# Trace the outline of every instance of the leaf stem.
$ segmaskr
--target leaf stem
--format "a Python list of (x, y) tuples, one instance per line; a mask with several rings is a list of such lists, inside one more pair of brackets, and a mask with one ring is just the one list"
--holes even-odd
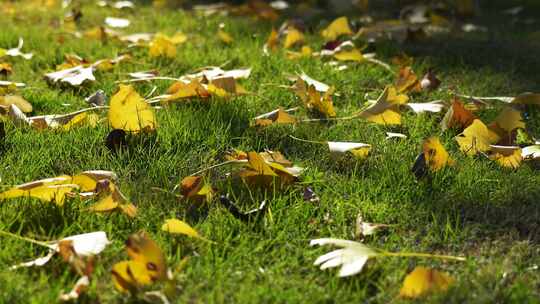
[(289, 135), (289, 137), (295, 140), (302, 142), (317, 144), (321, 144), (326, 145), (327, 143), (328, 142), (319, 141), (315, 141), (309, 140), (298, 138), (292, 135)]
[(381, 251), (382, 255), (396, 257), (414, 257), (427, 258), (431, 258), (447, 260), (462, 261), (466, 261), (466, 257), (459, 257), (446, 255), (430, 254), (426, 253), (404, 252), (393, 252)]
[(13, 233), (1, 230), (0, 231), (0, 235), (2, 235), (15, 238), (20, 240), (35, 244), (41, 246), (46, 247), (50, 249), (52, 249), (50, 244), (25, 237), (14, 234)]
[(239, 163), (242, 161), (236, 160), (227, 160), (229, 161), (222, 162), (200, 170), (189, 175), (189, 176), (193, 176), (198, 175), (205, 172), (210, 170), (216, 168), (227, 165), (228, 164), (235, 163)]

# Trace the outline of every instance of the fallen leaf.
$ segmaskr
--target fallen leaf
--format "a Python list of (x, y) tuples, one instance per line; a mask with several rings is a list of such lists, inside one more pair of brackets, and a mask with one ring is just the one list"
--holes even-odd
[(254, 118), (256, 126), (267, 126), (271, 124), (294, 124), (297, 120), (286, 111), (281, 108), (272, 111), (258, 116)]
[(294, 46), (299, 45), (304, 43), (304, 34), (297, 29), (291, 26), (287, 29), (287, 30), (284, 42), (284, 49), (288, 49)]
[(33, 56), (33, 54), (31, 53), (25, 53), (21, 52), (21, 50), (24, 44), (24, 40), (21, 38), (19, 38), (19, 42), (17, 47), (15, 48), (9, 49), (4, 51), (3, 56), (0, 52), (0, 57), (4, 56), (17, 57), (21, 57), (27, 60), (30, 60)]
[(348, 152), (355, 156), (358, 159), (365, 159), (368, 155), (371, 150), (371, 145), (363, 143), (347, 142), (332, 142), (327, 142), (330, 152), (335, 153), (344, 153)]
[(31, 103), (30, 103), (21, 96), (17, 95), (6, 95), (4, 96), (0, 96), (0, 106), (4, 106), (8, 107), (12, 105), (12, 104), (17, 106), (21, 111), (25, 113), (29, 113), (32, 112), (33, 108)]
[(341, 267), (338, 276), (341, 277), (351, 276), (361, 272), (369, 258), (378, 257), (378, 253), (364, 244), (352, 241), (329, 238), (324, 238), (322, 239), (317, 239), (311, 240), (310, 244), (311, 246), (318, 245), (334, 245), (342, 248), (323, 255), (317, 258), (314, 263), (315, 267), (320, 265), (320, 269), (323, 270), (328, 268)]
[(523, 153), (521, 148), (517, 146), (508, 146), (490, 145), (490, 158), (496, 162), (503, 167), (514, 169), (518, 169), (521, 164), (522, 158), (523, 160), (522, 153)]
[(108, 17), (106, 17), (105, 20), (105, 24), (110, 27), (115, 28), (125, 28), (129, 26), (130, 24), (130, 20), (122, 18)]
[(408, 274), (404, 280), (403, 285), (400, 291), (400, 297), (413, 298), (418, 298), (432, 292), (443, 292), (447, 290), (454, 281), (454, 279), (447, 274), (434, 269), (418, 266), (409, 274)]
[(165, 262), (165, 258), (159, 246), (143, 231), (130, 235), (126, 243), (126, 247), (127, 253), (131, 260), (119, 262), (113, 266), (112, 273), (113, 281), (116, 289), (122, 292), (136, 293), (141, 288), (157, 281), (163, 281), (167, 279), (167, 266)]
[(232, 44), (232, 43), (234, 40), (232, 36), (228, 33), (221, 29), (219, 29), (216, 35), (222, 42), (228, 45)]
[(165, 222), (162, 226), (161, 230), (172, 234), (183, 234), (187, 235), (191, 237), (200, 239), (204, 241), (210, 242), (209, 240), (203, 237), (194, 229), (189, 225), (183, 221), (176, 219), (169, 219), (165, 221)]
[(376, 102), (356, 115), (356, 116), (378, 124), (397, 125), (401, 124), (401, 117), (399, 109), (400, 105), (406, 104), (408, 100), (408, 96), (403, 94), (398, 94), (396, 89), (394, 87), (388, 86), (379, 97)]
[(79, 65), (79, 66), (45, 74), (45, 78), (49, 81), (53, 83), (59, 83), (57, 82), (67, 83), (73, 86), (78, 86), (82, 84), (86, 81), (92, 82), (96, 80), (93, 74), (94, 68), (93, 66), (85, 67), (83, 65)]
[(206, 183), (202, 176), (188, 176), (183, 179), (180, 183), (180, 190), (183, 197), (187, 199), (193, 200), (199, 202), (209, 202), (213, 199), (214, 191), (210, 184)]
[(82, 293), (84, 293), (88, 288), (90, 284), (89, 278), (86, 274), (77, 280), (77, 281), (70, 292), (60, 294), (59, 299), (61, 301), (67, 302), (70, 301), (76, 301)]
[(93, 212), (112, 212), (118, 210), (128, 216), (132, 218), (136, 217), (138, 212), (137, 207), (130, 202), (120, 191), (113, 181), (109, 180), (101, 180), (102, 185), (100, 190), (98, 194), (100, 198), (98, 202), (89, 207), (87, 210)]
[(120, 85), (118, 92), (111, 98), (108, 116), (109, 122), (114, 129), (121, 129), (127, 132), (137, 133), (141, 131), (148, 132), (156, 129), (156, 120), (153, 110), (150, 106), (135, 90), (131, 85)]
[(540, 159), (540, 144), (535, 144), (537, 145), (533, 145), (526, 147), (525, 146), (522, 150), (522, 158), (525, 160), (531, 160)]
[(499, 138), (494, 134), (490, 133), (486, 125), (479, 119), (475, 119), (472, 124), (465, 129), (462, 133), (455, 137), (455, 139), (460, 147), (461, 151), (470, 156), (473, 156), (481, 152), (485, 152), (491, 149), (490, 145), (496, 143)]
[(332, 22), (332, 23), (328, 25), (328, 27), (321, 31), (321, 34), (326, 41), (331, 41), (335, 40), (341, 36), (346, 35), (352, 35), (353, 33), (349, 26), (348, 20), (347, 17), (340, 17), (336, 19)]
[(441, 123), (441, 127), (443, 131), (449, 128), (456, 128), (460, 130), (464, 129), (473, 123), (473, 121), (477, 118), (473, 113), (466, 109), (463, 105), (458, 99), (454, 99), (450, 107), (444, 117)]
[(402, 67), (399, 71), (396, 80), (395, 87), (398, 93), (411, 93), (420, 92), (422, 89), (420, 82), (411, 67)]
[(431, 171), (436, 172), (449, 165), (453, 164), (453, 161), (444, 147), (441, 143), (438, 137), (430, 137), (423, 142), (422, 149), (425, 159), (426, 163), (428, 167)]
[(444, 109), (445, 105), (442, 101), (430, 101), (432, 102), (420, 103), (407, 103), (406, 106), (413, 110), (417, 114), (425, 112), (439, 113), (440, 112)]

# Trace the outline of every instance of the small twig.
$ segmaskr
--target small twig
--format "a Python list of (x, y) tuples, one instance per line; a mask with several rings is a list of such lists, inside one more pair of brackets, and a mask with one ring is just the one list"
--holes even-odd
[(229, 161), (222, 162), (200, 170), (189, 175), (187, 176), (195, 176), (210, 170), (223, 166), (233, 163), (243, 163), (243, 161), (239, 160), (227, 160)]
[(172, 77), (160, 76), (156, 76), (154, 77), (138, 78), (123, 80), (115, 81), (115, 83), (127, 83), (138, 82), (156, 80), (162, 80), (177, 81), (181, 81), (181, 79)]
[(466, 257), (460, 257), (445, 255), (441, 255), (424, 253), (404, 252), (393, 252), (381, 251), (382, 254), (386, 256), (401, 257), (412, 257), (429, 258), (433, 258), (447, 260), (462, 261), (466, 261)]
[(326, 142), (316, 141), (309, 140), (298, 138), (292, 135), (289, 135), (289, 137), (295, 140), (303, 142), (317, 144), (321, 144), (325, 145), (327, 144)]
[(313, 119), (308, 119), (300, 120), (296, 121), (299, 123), (304, 122), (315, 122), (330, 121), (334, 121), (351, 120), (357, 117), (355, 116), (350, 116), (346, 117), (329, 118)]

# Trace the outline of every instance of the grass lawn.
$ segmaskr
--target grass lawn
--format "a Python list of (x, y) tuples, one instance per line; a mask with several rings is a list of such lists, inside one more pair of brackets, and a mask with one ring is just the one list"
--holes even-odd
[[(316, 57), (289, 61), (283, 51), (264, 57), (261, 50), (273, 25), (247, 17), (204, 17), (177, 10), (157, 10), (150, 6), (138, 6), (135, 12), (98, 8), (92, 0), (82, 6), (83, 15), (79, 28), (85, 30), (101, 24), (106, 16), (127, 17), (133, 22), (125, 32), (161, 32), (171, 35), (180, 30), (189, 36), (187, 42), (178, 46), (176, 59), (148, 57), (148, 48), (129, 48), (133, 58), (108, 72), (95, 72), (97, 81), (74, 89), (48, 85), (42, 77), (64, 61), (64, 55), (72, 52), (91, 61), (115, 57), (126, 51), (126, 45), (114, 40), (104, 41), (76, 38), (54, 25), (63, 14), (61, 10), (28, 9), (12, 14), (4, 12), (0, 21), (0, 48), (16, 47), (19, 36), (25, 40), (23, 51), (35, 53), (33, 59), (7, 58), (15, 70), (8, 79), (28, 84), (20, 92), (34, 107), (33, 115), (71, 112), (88, 106), (83, 99), (101, 88), (110, 98), (118, 88), (117, 80), (127, 79), (127, 72), (157, 69), (162, 76), (180, 76), (205, 66), (252, 67), (252, 75), (241, 84), (254, 95), (181, 103), (157, 112), (157, 138), (133, 142), (128, 149), (114, 154), (103, 144), (110, 129), (107, 123), (65, 131), (40, 131), (6, 122), (6, 135), (1, 153), (0, 177), (3, 189), (34, 180), (95, 169), (116, 171), (121, 191), (137, 205), (140, 214), (133, 220), (118, 212), (106, 215), (84, 211), (90, 203), (68, 198), (63, 207), (28, 198), (0, 201), (0, 229), (39, 240), (54, 240), (75, 234), (104, 230), (113, 243), (99, 256), (90, 288), (82, 300), (92, 304), (137, 301), (115, 291), (110, 272), (114, 264), (127, 258), (123, 244), (129, 235), (143, 229), (160, 245), (172, 269), (186, 256), (191, 257), (181, 276), (178, 303), (369, 303), (406, 302), (398, 296), (404, 276), (420, 264), (450, 273), (456, 280), (448, 292), (423, 299), (435, 303), (540, 303), (540, 174), (533, 164), (526, 163), (516, 170), (506, 169), (484, 157), (466, 157), (459, 149), (452, 130), (441, 133), (439, 124), (444, 114), (418, 114), (403, 111), (403, 125), (394, 128), (358, 120), (250, 128), (251, 118), (279, 107), (289, 108), (302, 105), (293, 92), (278, 86), (290, 84), (286, 75), (302, 71), (315, 79), (335, 86), (340, 95), (333, 98), (338, 118), (356, 113), (369, 98), (375, 99), (386, 85), (393, 83), (395, 75), (374, 64), (358, 64), (339, 72)], [(529, 1), (525, 15), (537, 20), (531, 25), (514, 22), (500, 11), (522, 1), (488, 1), (481, 16), (473, 22), (487, 26), (490, 32), (453, 34), (412, 43), (381, 42), (372, 49), (385, 63), (402, 51), (413, 57), (417, 75), (434, 66), (443, 84), (436, 92), (411, 95), (412, 101), (451, 100), (454, 92), (477, 96), (515, 96), (524, 92), (540, 92), (540, 42), (532, 38), (540, 20), (538, 3)], [(153, 188), (173, 189), (184, 176), (223, 161), (223, 154), (232, 148), (247, 151), (278, 150), (296, 164), (306, 168), (300, 182), (285, 191), (257, 191), (224, 178), (226, 166), (210, 173), (220, 193), (228, 193), (246, 211), (268, 199), (270, 211), (261, 220), (247, 224), (235, 219), (216, 199), (197, 217), (189, 212), (190, 203)], [(42, 247), (0, 235), (0, 303), (53, 303), (61, 292), (70, 289), (78, 278), (58, 256), (44, 267), (8, 270), (9, 266), (47, 253)], [(360, 275), (338, 279), (336, 269), (320, 271), (312, 262), (330, 248), (309, 247), (309, 240), (324, 237), (354, 239), (355, 219), (360, 211), (368, 222), (392, 224), (391, 228), (363, 240), (367, 245), (391, 251), (424, 252), (468, 257), (466, 263), (413, 258), (384, 258), (371, 260)], [(438, 134), (456, 164), (418, 182), (411, 170), (424, 138)], [(372, 144), (371, 155), (364, 161), (331, 158), (325, 146), (292, 140), (289, 135), (315, 141), (352, 141)], [(215, 244), (180, 236), (172, 236), (161, 231), (163, 220), (174, 217), (185, 220)], [(540, 137), (540, 111), (530, 106), (525, 118), (529, 133)], [(155, 87), (160, 95), (172, 84), (169, 80), (133, 84), (143, 97)], [(231, 46), (224, 45), (215, 35), (220, 22), (235, 39)], [(315, 24), (315, 33), (307, 34), (307, 43), (317, 49), (323, 42), (317, 33), (323, 26)], [(320, 198), (319, 204), (303, 200), (304, 188), (309, 185)], [(502, 108), (498, 107), (478, 112), (483, 121), (491, 121)], [(405, 140), (385, 140), (387, 131), (407, 134)], [(298, 116), (308, 116), (303, 109)]]

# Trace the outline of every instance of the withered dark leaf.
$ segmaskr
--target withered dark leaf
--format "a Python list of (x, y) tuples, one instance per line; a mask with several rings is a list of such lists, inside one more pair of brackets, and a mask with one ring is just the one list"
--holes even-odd
[(256, 219), (260, 215), (264, 216), (268, 207), (267, 201), (265, 200), (260, 204), (258, 208), (246, 212), (242, 212), (226, 195), (220, 195), (220, 203), (236, 218), (244, 222), (250, 222)]

